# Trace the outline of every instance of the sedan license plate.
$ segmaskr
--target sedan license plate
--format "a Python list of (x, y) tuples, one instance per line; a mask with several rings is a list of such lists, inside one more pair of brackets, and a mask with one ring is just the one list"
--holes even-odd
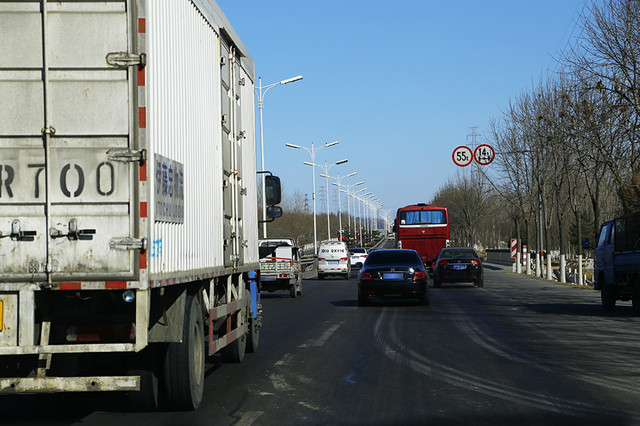
[(339, 261), (335, 260), (330, 260), (326, 262), (330, 265), (338, 265)]
[(462, 270), (466, 269), (466, 265), (453, 265), (453, 269), (456, 270)]
[(405, 278), (403, 273), (395, 272), (390, 272), (386, 273), (383, 273), (383, 279), (388, 280), (396, 280)]

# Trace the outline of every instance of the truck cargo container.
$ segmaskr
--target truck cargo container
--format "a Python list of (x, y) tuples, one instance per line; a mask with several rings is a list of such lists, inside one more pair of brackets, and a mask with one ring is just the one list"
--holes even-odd
[(0, 101), (0, 391), (4, 394), (72, 391), (128, 391), (132, 399), (147, 407), (157, 407), (159, 398), (175, 409), (197, 409), (203, 397), (205, 357), (221, 350), (225, 359), (237, 362), (258, 346), (261, 309), (257, 287), (259, 268), (253, 60), (218, 6), (211, 0), (40, 1), (0, 2), (0, 37), (3, 46), (0, 58)]

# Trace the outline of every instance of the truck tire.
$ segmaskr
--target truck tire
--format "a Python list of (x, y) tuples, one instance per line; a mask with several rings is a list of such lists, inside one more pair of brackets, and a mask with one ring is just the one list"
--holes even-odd
[(258, 325), (258, 318), (249, 318), (249, 329), (247, 337), (246, 351), (250, 353), (254, 353), (258, 351), (259, 342), (260, 334), (260, 328)]
[(296, 283), (291, 283), (289, 287), (290, 297), (292, 298), (296, 298), (297, 294), (297, 287)]
[[(247, 343), (247, 336), (246, 334), (239, 337), (221, 350), (223, 361), (229, 363), (241, 363), (244, 359)], [(233, 315), (232, 324), (232, 328), (238, 328), (248, 320), (247, 309), (246, 307), (239, 312)]]
[(632, 284), (632, 307), (635, 315), (636, 315), (640, 316), (640, 290), (635, 287), (637, 286)]
[(161, 372), (160, 360), (166, 355), (166, 346), (159, 344), (152, 344), (139, 354), (135, 354), (127, 371), (127, 375), (140, 376), (140, 390), (136, 392), (128, 392), (127, 398), (133, 410), (142, 412), (147, 411), (156, 411), (159, 407), (159, 379)]
[(300, 296), (302, 295), (302, 276), (300, 273), (297, 278), (297, 282), (296, 286), (297, 288), (297, 295)]
[(194, 410), (198, 408), (202, 400), (204, 385), (205, 355), (204, 328), (204, 320), (197, 296), (188, 294), (185, 306), (185, 313), (182, 336), (182, 342), (173, 342), (168, 344), (163, 370), (164, 390), (169, 405), (176, 410)]
[(602, 305), (605, 310), (614, 310), (615, 306), (617, 300), (618, 290), (609, 285), (602, 285), (601, 295), (601, 299)]
[[(252, 353), (256, 353), (258, 351), (260, 335), (260, 325), (261, 317), (252, 318), (248, 314), (248, 321), (249, 323), (248, 328), (246, 348), (246, 352)], [(249, 291), (246, 291), (246, 297), (250, 297)], [(260, 309), (258, 315), (261, 315)]]

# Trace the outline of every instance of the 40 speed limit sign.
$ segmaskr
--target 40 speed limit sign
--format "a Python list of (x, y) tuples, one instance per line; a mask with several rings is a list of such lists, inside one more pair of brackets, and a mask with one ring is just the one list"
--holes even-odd
[(470, 148), (466, 146), (460, 146), (455, 148), (453, 152), (452, 157), (454, 162), (457, 166), (464, 167), (470, 164), (474, 160), (474, 156)]

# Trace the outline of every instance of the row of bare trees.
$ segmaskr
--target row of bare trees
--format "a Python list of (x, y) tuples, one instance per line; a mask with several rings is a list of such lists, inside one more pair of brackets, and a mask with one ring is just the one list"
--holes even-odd
[(488, 139), (496, 151), (496, 158), (491, 165), (464, 172), (443, 186), (432, 202), (449, 207), (453, 239), (460, 244), (470, 245), (480, 240), (486, 245), (495, 246), (511, 237), (518, 237), (535, 249), (559, 249), (561, 253), (574, 253), (579, 250), (582, 236), (594, 240), (601, 222), (617, 215), (640, 213), (640, 0), (606, 0), (589, 3), (580, 19), (581, 32), (570, 48), (559, 57), (557, 70), (534, 87), (514, 98), (504, 110), (502, 116), (490, 122)]

